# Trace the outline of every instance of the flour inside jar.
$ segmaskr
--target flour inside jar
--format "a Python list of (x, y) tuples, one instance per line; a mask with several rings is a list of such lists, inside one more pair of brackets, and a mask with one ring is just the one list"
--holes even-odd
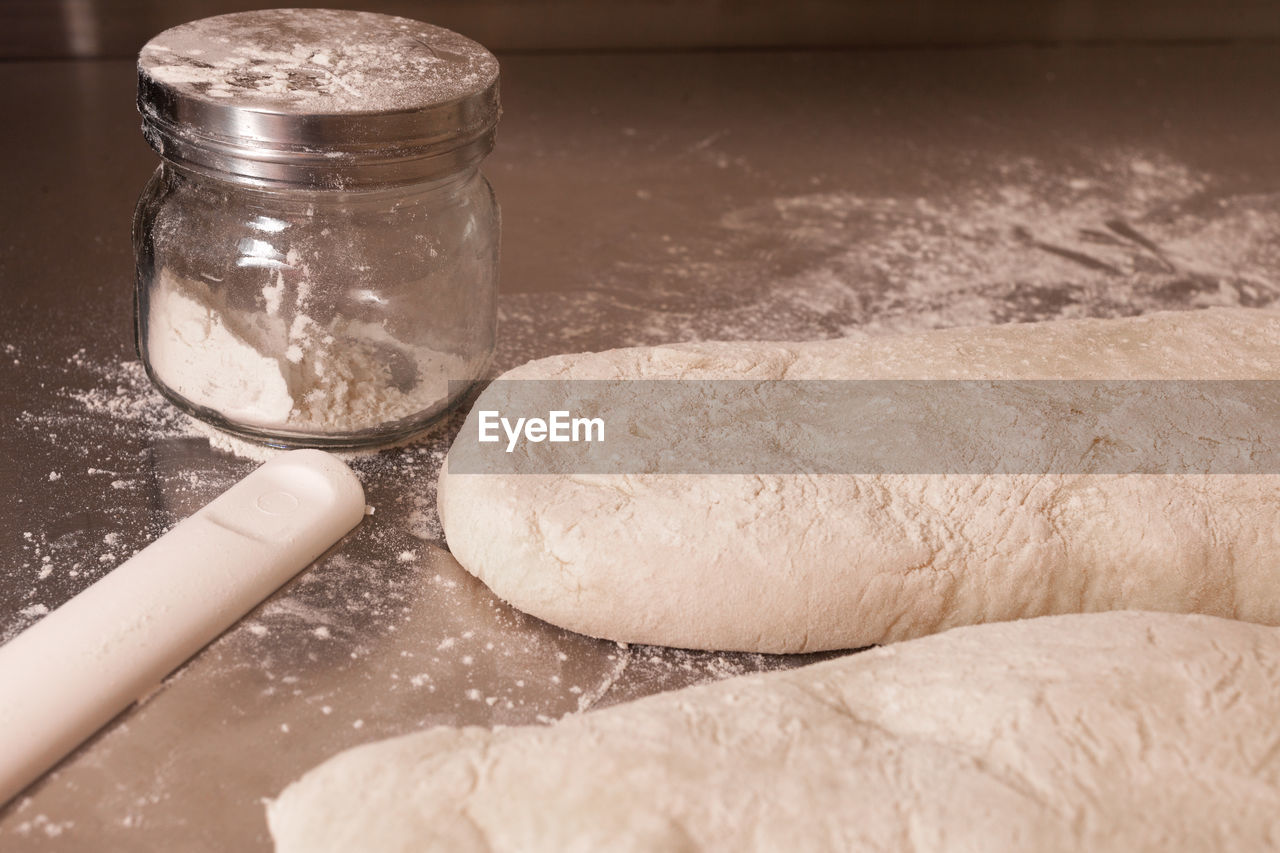
[(467, 375), (468, 365), (456, 355), (401, 341), (381, 324), (337, 314), (328, 317), (311, 313), (311, 291), (306, 279), (288, 283), (283, 270), (259, 292), (254, 310), (232, 306), (224, 289), (165, 270), (158, 273), (150, 299), (147, 343), (151, 369), (164, 385), (192, 404), (212, 409), (245, 424), (266, 428), (346, 433), (370, 429), (432, 409), (448, 400), (450, 379)]

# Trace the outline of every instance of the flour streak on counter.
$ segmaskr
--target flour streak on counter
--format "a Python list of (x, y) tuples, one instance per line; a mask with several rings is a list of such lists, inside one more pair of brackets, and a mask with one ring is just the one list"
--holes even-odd
[(517, 293), (503, 297), (498, 366), (505, 370), (536, 357), (585, 350), (701, 340), (810, 340), (851, 335), (904, 333), (934, 328), (1081, 317), (1119, 317), (1159, 310), (1221, 306), (1265, 307), (1280, 299), (1280, 240), (1280, 194), (1237, 190), (1156, 150), (1079, 151), (1074, 170), (1027, 157), (1003, 163), (974, 162), (970, 182), (925, 197), (872, 195), (839, 188), (764, 199), (723, 213), (717, 230), (639, 236), (646, 259), (595, 272), (597, 278), (571, 293)]

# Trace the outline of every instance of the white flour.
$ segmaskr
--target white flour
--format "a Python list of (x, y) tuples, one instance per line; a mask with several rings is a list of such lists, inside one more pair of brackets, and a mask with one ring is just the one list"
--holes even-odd
[[(465, 362), (456, 356), (400, 341), (379, 324), (336, 315), (324, 320), (311, 313), (314, 301), (306, 277), (287, 284), (282, 270), (250, 308), (231, 307), (226, 291), (161, 270), (151, 293), (147, 344), (152, 370), (168, 387), (192, 403), (215, 410), (231, 420), (255, 427), (331, 435), (372, 429), (441, 407), (448, 396), (448, 381), (470, 376)], [(291, 252), (289, 263), (298, 264)]]
[(718, 228), (639, 236), (630, 251), (646, 259), (597, 270), (573, 292), (503, 294), (498, 367), (505, 369), (536, 357), (558, 353), (695, 340), (804, 340), (1075, 317), (1118, 317), (1160, 310), (1216, 306), (1268, 306), (1280, 299), (1279, 195), (1273, 192), (1242, 192), (1157, 151), (1124, 149), (1088, 153), (1071, 170), (1028, 158), (1000, 164), (993, 180), (985, 175), (928, 196), (878, 195), (841, 190), (778, 196), (722, 212)]
[(220, 412), (230, 419), (261, 426), (278, 425), (287, 421), (294, 407), (294, 399), (286, 383), (278, 360), (262, 353), (230, 328), (223, 318), (226, 313), (206, 287), (197, 282), (182, 280), (162, 271), (151, 295), (148, 349), (153, 370), (175, 391), (187, 399)]

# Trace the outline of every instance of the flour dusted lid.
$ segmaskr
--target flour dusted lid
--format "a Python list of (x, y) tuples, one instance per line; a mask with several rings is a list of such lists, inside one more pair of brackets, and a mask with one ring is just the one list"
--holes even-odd
[(167, 159), (252, 184), (284, 184), (336, 188), (395, 183), (443, 175), (478, 161), (491, 150), (499, 109), (497, 59), (481, 45), (447, 29), (404, 18), (371, 13), (318, 9), (273, 9), (209, 17), (168, 29), (145, 44), (138, 58), (138, 107), (148, 143)]

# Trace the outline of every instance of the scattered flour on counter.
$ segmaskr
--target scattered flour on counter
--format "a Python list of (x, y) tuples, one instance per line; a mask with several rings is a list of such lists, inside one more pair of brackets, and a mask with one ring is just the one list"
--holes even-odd
[(577, 695), (577, 712), (582, 713), (590, 709), (602, 700), (606, 695), (622, 677), (629, 667), (632, 656), (624, 651), (612, 656), (614, 664), (610, 671), (597, 683), (585, 692), (581, 687), (575, 686), (570, 688), (570, 692)]
[(227, 433), (194, 418), (188, 418), (188, 427), (192, 434), (204, 437), (213, 449), (241, 458), (263, 463), (271, 460), (284, 451), (283, 449), (249, 441)]
[(55, 838), (60, 836), (65, 832), (74, 828), (75, 824), (74, 820), (57, 821), (51, 820), (46, 814), (39, 814), (34, 817), (17, 824), (15, 828), (16, 833), (25, 837), (37, 832), (49, 838)]
[(719, 340), (801, 340), (1076, 317), (1119, 317), (1159, 310), (1218, 306), (1268, 306), (1280, 301), (1280, 193), (1231, 187), (1157, 151), (1114, 150), (1081, 153), (1074, 169), (1025, 158), (974, 168), (972, 181), (924, 197), (875, 195), (842, 189), (770, 198), (723, 212), (718, 227), (687, 234), (635, 235), (627, 261), (597, 271), (575, 291), (507, 294), (501, 302), (498, 368), (504, 370), (543, 355), (682, 341)]

